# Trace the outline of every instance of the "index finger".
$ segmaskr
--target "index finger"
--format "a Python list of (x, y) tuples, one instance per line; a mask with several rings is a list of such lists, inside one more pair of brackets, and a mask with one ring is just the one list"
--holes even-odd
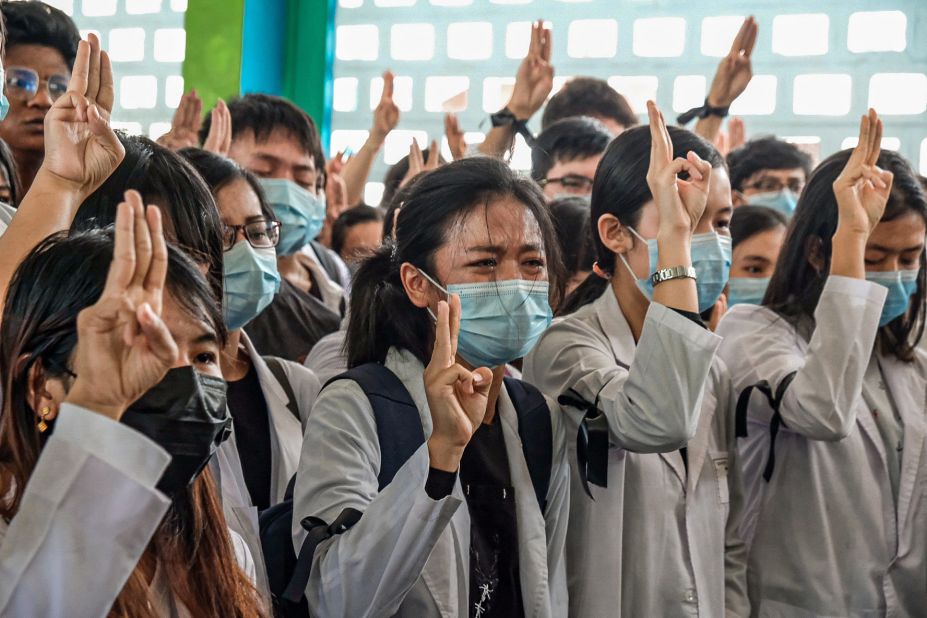
[(383, 73), (383, 91), (381, 97), (381, 102), (387, 102), (392, 100), (394, 92), (394, 74), (388, 70)]
[(661, 123), (661, 116), (653, 101), (647, 101), (647, 107), (651, 138), (651, 161), (657, 161), (664, 162), (668, 160), (670, 155), (666, 148), (666, 144)]
[(90, 46), (90, 53), (88, 71), (88, 78), (86, 96), (91, 102), (95, 102), (100, 89), (101, 73), (101, 46), (99, 38), (95, 34), (91, 33), (87, 35)]
[(458, 346), (458, 341), (460, 328), (461, 306), (459, 295), (455, 294), (451, 294), (448, 299), (449, 313), (449, 333), (450, 349), (449, 364), (455, 363)]
[(71, 78), (68, 85), (68, 90), (83, 95), (86, 93), (88, 86), (90, 57), (91, 53), (90, 43), (85, 40), (80, 40), (72, 71)]
[(532, 57), (538, 54), (540, 49), (539, 26), (540, 22), (539, 20), (532, 23), (531, 30), (531, 35), (529, 45), (528, 56)]
[(451, 344), (449, 320), (449, 306), (447, 302), (442, 300), (438, 302), (435, 326), (434, 348), (431, 363), (439, 363), (441, 368), (449, 366), (448, 359), (451, 358)]
[(98, 107), (108, 112), (112, 112), (115, 97), (113, 71), (110, 57), (106, 51), (101, 51), (100, 84), (96, 100)]
[(108, 273), (102, 297), (118, 296), (125, 291), (132, 279), (135, 269), (134, 213), (133, 207), (128, 202), (122, 202), (118, 205), (115, 223), (115, 234), (113, 256)]
[(552, 29), (544, 26), (542, 21), (543, 43), (541, 57), (547, 62), (551, 61), (552, 49)]
[(883, 124), (873, 109), (870, 119), (870, 125), (874, 124), (874, 130), (871, 130), (871, 142), (869, 154), (866, 162), (870, 165), (876, 165), (881, 153), (881, 144), (883, 132)]
[(160, 313), (161, 301), (161, 293), (165, 283), (168, 266), (168, 257), (160, 210), (157, 206), (147, 206), (146, 217), (150, 233), (152, 248), (152, 254), (150, 264), (144, 282), (144, 289), (149, 295), (149, 304), (156, 308), (156, 313)]
[(732, 43), (730, 50), (729, 55), (738, 55), (743, 48), (745, 42), (748, 35), (748, 31), (752, 17), (747, 17), (742, 24)]
[(753, 17), (750, 17), (751, 25), (746, 39), (743, 44), (743, 52), (746, 57), (750, 57), (755, 46), (758, 35), (758, 25)]

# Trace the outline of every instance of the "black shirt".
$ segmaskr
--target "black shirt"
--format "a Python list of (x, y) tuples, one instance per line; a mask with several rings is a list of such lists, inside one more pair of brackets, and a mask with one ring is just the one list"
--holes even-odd
[(288, 360), (301, 363), (318, 340), (328, 334), (339, 330), (342, 318), (316, 298), (283, 279), (278, 293), (270, 305), (252, 321), (245, 326), (245, 330), (259, 354), (276, 356)]
[(511, 481), (508, 460), (501, 422), (498, 417), (493, 424), (481, 424), (466, 447), (460, 465), (460, 480), (467, 502), (471, 521), (469, 614), (472, 618), (515, 617), (524, 615), (519, 573), (518, 542), (515, 497)]
[(271, 501), (272, 458), (269, 413), (256, 371), (253, 366), (242, 380), (228, 382), (227, 403), (232, 416), (235, 438), (245, 482), (253, 504), (260, 510), (269, 508)]

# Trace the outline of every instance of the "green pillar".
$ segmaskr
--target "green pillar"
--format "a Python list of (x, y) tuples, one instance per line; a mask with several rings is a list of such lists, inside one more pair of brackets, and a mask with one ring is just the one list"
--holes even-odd
[(331, 124), (332, 80), (332, 68), (334, 53), (334, 25), (337, 0), (288, 0), (288, 15), (289, 31), (287, 35), (287, 43), (284, 82), (284, 95), (305, 110), (316, 122), (322, 134), (323, 149), (327, 151)]
[(240, 90), (242, 45), (244, 22), (244, 0), (190, 0), (185, 14), (186, 50), (183, 72), (185, 91), (195, 88), (204, 102), (204, 109), (211, 109), (218, 98), (229, 98), (238, 94)]

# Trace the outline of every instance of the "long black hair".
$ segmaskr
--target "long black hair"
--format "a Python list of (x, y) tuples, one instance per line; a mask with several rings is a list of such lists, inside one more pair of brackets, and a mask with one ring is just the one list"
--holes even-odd
[(262, 188), (256, 176), (231, 159), (202, 149), (189, 147), (179, 150), (178, 154), (193, 166), (203, 179), (215, 197), (223, 187), (236, 180), (244, 180), (257, 195), (264, 218), (270, 221), (277, 220), (267, 202)]
[[(832, 238), (838, 225), (838, 207), (832, 185), (846, 165), (852, 151), (848, 149), (830, 156), (814, 170), (801, 195), (763, 303), (792, 324), (805, 319), (811, 319), (828, 276), (832, 251)], [(890, 221), (912, 212), (918, 214), (927, 224), (927, 199), (916, 174), (906, 160), (892, 150), (882, 150), (878, 160), (879, 167), (894, 173), (892, 187), (881, 221)], [(901, 360), (911, 360), (924, 330), (925, 275), (925, 257), (922, 253), (916, 289), (910, 304), (911, 310), (880, 329), (877, 342), (883, 352), (892, 353)], [(819, 271), (808, 259), (811, 251), (817, 252), (823, 262)]]
[[(598, 221), (604, 214), (614, 215), (623, 225), (634, 227), (638, 225), (643, 207), (653, 197), (646, 179), (650, 161), (651, 136), (649, 126), (639, 126), (625, 131), (612, 141), (597, 168), (591, 196), (590, 230), (599, 268), (605, 272), (613, 274), (616, 262), (615, 254), (604, 245), (598, 233)], [(673, 157), (685, 157), (689, 151), (693, 151), (714, 168), (723, 167), (724, 161), (720, 154), (709, 142), (687, 130), (672, 126), (668, 128), (673, 147)], [(605, 291), (609, 282), (592, 273), (565, 301), (558, 313), (562, 315), (569, 314), (594, 301)]]
[(218, 299), (223, 297), (223, 247), (221, 223), (213, 195), (199, 174), (184, 158), (146, 138), (119, 134), (119, 138), (125, 148), (125, 158), (109, 178), (83, 202), (76, 215), (71, 229), (77, 231), (105, 227), (114, 223), (118, 205), (124, 198), (125, 190), (134, 189), (140, 193), (145, 204), (152, 204), (160, 207), (164, 217), (165, 234), (168, 240), (187, 252), (195, 261), (208, 265), (208, 279)]
[(735, 208), (731, 218), (730, 229), (733, 248), (755, 235), (778, 228), (787, 228), (788, 220), (784, 214), (771, 208), (763, 206), (746, 205)]
[(436, 252), (449, 241), (452, 227), (475, 208), (487, 206), (494, 199), (509, 197), (522, 204), (537, 221), (543, 241), (551, 290), (551, 302), (554, 306), (561, 294), (563, 279), (556, 233), (542, 194), (534, 182), (515, 173), (499, 160), (487, 157), (476, 157), (453, 162), (417, 178), (396, 198), (402, 201), (397, 223), (395, 240), (387, 242), (380, 250), (362, 263), (353, 283), (346, 346), (349, 366), (354, 367), (369, 362), (383, 362), (391, 346), (408, 350), (424, 363), (431, 357), (434, 332), (433, 323), (427, 311), (412, 304), (405, 291), (400, 276), (400, 266), (407, 262), (430, 274), (435, 273), (433, 258)]

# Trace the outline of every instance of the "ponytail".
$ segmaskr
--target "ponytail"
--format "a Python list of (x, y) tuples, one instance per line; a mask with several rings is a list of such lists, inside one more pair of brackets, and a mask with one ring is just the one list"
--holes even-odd
[(557, 315), (562, 316), (573, 313), (584, 306), (593, 302), (599, 298), (606, 290), (608, 286), (608, 281), (595, 273), (590, 273), (586, 278), (564, 301), (562, 305), (558, 308)]

